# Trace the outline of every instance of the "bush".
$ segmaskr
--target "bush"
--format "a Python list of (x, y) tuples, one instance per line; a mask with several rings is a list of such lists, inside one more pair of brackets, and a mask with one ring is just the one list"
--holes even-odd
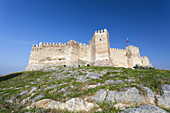
[(141, 66), (137, 64), (132, 68), (137, 69), (156, 69), (154, 67), (148, 66)]

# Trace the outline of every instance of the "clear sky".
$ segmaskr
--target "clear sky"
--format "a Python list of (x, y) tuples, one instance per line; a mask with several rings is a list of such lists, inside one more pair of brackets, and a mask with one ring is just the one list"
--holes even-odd
[(94, 31), (106, 28), (108, 29), (110, 38), (110, 44), (111, 48), (119, 48), (124, 49), (126, 45), (126, 39), (128, 36), (130, 44), (131, 44), (140, 48), (141, 55), (149, 57), (150, 60), (154, 67), (165, 69), (170, 69), (170, 4), (170, 0), (0, 0), (0, 68), (0, 74), (4, 74), (17, 71), (22, 71), (26, 67), (28, 63), (32, 45), (41, 42), (66, 42), (72, 39), (76, 41), (81, 42), (88, 44), (93, 35)]

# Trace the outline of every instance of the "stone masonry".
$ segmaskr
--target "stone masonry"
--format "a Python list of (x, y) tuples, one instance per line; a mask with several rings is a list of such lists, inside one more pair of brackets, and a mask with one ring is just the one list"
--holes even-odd
[(143, 66), (151, 66), (151, 64), (146, 56), (142, 57), (140, 55), (139, 48), (131, 45), (125, 49), (110, 48), (109, 39), (109, 35), (107, 29), (103, 29), (105, 30), (101, 30), (95, 31), (95, 32), (92, 38), (89, 42), (89, 45), (79, 43), (73, 40), (71, 40), (66, 43), (44, 43), (40, 42), (39, 45), (33, 45), (32, 48), (30, 56), (29, 63), (26, 69), (24, 70), (29, 70), (30, 67), (34, 67), (43, 65), (66, 66), (76, 66), (80, 65), (80, 66), (84, 65), (99, 66), (111, 66), (120, 67), (131, 68), (135, 66), (137, 64)]

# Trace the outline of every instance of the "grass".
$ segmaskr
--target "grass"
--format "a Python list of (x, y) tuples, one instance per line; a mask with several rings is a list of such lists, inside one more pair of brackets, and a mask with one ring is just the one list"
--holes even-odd
[[(131, 87), (135, 87), (139, 89), (144, 95), (146, 93), (139, 87), (137, 86), (142, 85), (148, 87), (158, 94), (162, 94), (161, 87), (165, 84), (170, 84), (170, 70), (150, 69), (134, 69), (136, 70), (131, 69), (114, 67), (105, 67), (89, 66), (85, 66), (87, 67), (71, 68), (64, 68), (60, 67), (60, 70), (54, 71), (45, 72), (43, 71), (32, 71), (13, 73), (7, 75), (1, 76), (0, 77), (0, 112), (24, 112), (29, 111), (24, 109), (27, 106), (21, 105), (18, 104), (24, 99), (31, 96), (29, 95), (31, 94), (27, 94), (20, 96), (18, 96), (19, 93), (26, 90), (31, 91), (32, 87), (36, 87), (40, 90), (33, 92), (36, 94), (32, 96), (31, 99), (35, 98), (37, 95), (44, 94), (45, 96), (44, 98), (52, 99), (57, 101), (64, 102), (65, 102), (66, 97), (74, 98), (76, 97), (83, 98), (95, 95), (96, 92), (101, 89), (109, 90), (120, 91), (124, 88)], [(94, 80), (89, 78), (88, 82), (84, 82), (86, 83), (78, 82), (73, 76), (62, 79), (55, 79), (58, 77), (62, 75), (72, 74), (68, 71), (75, 71), (79, 73), (80, 74), (76, 76), (85, 76), (84, 73), (86, 70), (90, 70), (90, 72), (101, 73), (105, 72), (101, 78)], [(100, 86), (95, 87), (97, 88), (90, 88), (85, 90), (84, 87), (90, 85), (95, 85), (99, 83), (103, 84), (107, 80), (121, 80), (125, 82), (122, 84), (111, 84)], [(111, 112), (111, 111), (116, 113), (120, 111), (120, 110), (115, 109), (112, 105), (105, 103), (99, 103), (100, 109), (101, 107), (104, 111), (102, 112)], [(68, 87), (67, 91), (71, 92), (73, 93), (69, 94), (65, 97), (63, 95), (65, 92), (56, 93), (60, 90), (65, 87)], [(11, 96), (13, 96), (17, 97), (17, 101), (16, 101), (12, 104), (5, 101), (6, 100), (11, 98)], [(49, 110), (46, 110), (34, 108), (30, 110), (33, 112), (48, 112)], [(57, 87), (46, 90), (42, 90), (45, 88), (51, 85), (58, 85)], [(134, 79), (137, 81), (130, 83), (132, 82), (126, 82), (125, 79)], [(62, 73), (65, 69), (68, 72)], [(112, 77), (108, 76), (111, 75), (116, 75)], [(67, 111), (62, 111), (61, 109), (61, 112), (69, 112)], [(56, 76), (51, 74), (56, 73)], [(70, 86), (75, 86), (71, 89)], [(53, 111), (55, 110), (50, 110), (50, 112)], [(31, 83), (35, 82), (35, 84)], [(52, 91), (56, 90), (56, 92)], [(16, 89), (19, 88), (21, 89)]]

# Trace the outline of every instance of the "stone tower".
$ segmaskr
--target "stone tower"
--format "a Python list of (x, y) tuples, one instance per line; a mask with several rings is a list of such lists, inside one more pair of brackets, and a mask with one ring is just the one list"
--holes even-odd
[(113, 66), (112, 62), (111, 64), (110, 53), (110, 48), (109, 39), (109, 35), (107, 29), (104, 29), (104, 31), (102, 30), (95, 31), (95, 32), (90, 42), (91, 52), (91, 60), (92, 60), (94, 64), (92, 65), (102, 65)]

